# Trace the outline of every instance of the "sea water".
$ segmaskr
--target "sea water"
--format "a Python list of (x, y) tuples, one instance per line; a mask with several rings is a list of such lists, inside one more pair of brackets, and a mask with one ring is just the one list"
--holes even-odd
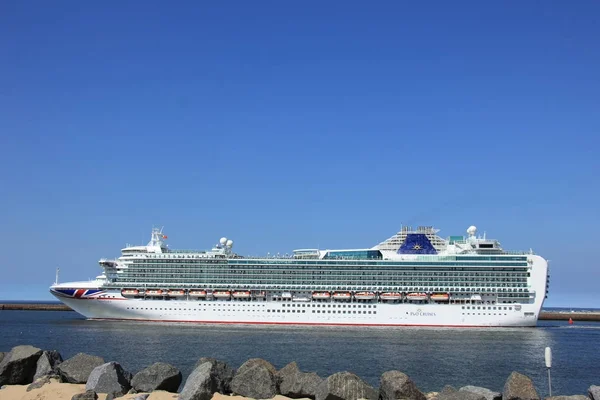
[(73, 312), (39, 311), (0, 311), (0, 351), (8, 352), (15, 345), (28, 344), (44, 349), (57, 349), (65, 359), (82, 352), (100, 356), (107, 361), (118, 361), (126, 369), (133, 373), (158, 361), (170, 363), (181, 370), (185, 380), (200, 357), (213, 357), (226, 361), (235, 369), (250, 358), (263, 358), (279, 369), (296, 360), (301, 370), (317, 372), (322, 378), (339, 371), (351, 371), (377, 388), (382, 373), (389, 370), (399, 370), (410, 376), (422, 391), (439, 391), (445, 385), (461, 386), (473, 384), (501, 392), (505, 381), (513, 370), (531, 376), (541, 396), (548, 394), (547, 372), (544, 362), (544, 348), (552, 347), (553, 358), (552, 375), (553, 395), (585, 394), (590, 385), (600, 385), (600, 323), (580, 322), (570, 325), (565, 321), (540, 321), (538, 328), (401, 328), (251, 325), (214, 325), (87, 320)]

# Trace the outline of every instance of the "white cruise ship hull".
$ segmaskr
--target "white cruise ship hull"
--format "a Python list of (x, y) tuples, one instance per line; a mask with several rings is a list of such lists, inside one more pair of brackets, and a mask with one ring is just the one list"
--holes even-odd
[(182, 300), (149, 300), (124, 298), (116, 291), (113, 298), (109, 292), (101, 298), (78, 299), (56, 296), (64, 303), (80, 314), (90, 319), (196, 323), (215, 324), (221, 323), (234, 324), (280, 324), (303, 325), (378, 326), (487, 327), (534, 327), (537, 323), (540, 306), (533, 304), (518, 305), (514, 304), (470, 306), (454, 304), (409, 304), (312, 302), (308, 303), (272, 301), (251, 302), (247, 301), (204, 301)]

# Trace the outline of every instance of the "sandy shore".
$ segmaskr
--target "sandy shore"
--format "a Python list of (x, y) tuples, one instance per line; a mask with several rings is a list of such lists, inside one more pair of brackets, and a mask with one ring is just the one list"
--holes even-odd
[[(76, 394), (85, 392), (85, 384), (71, 384), (65, 383), (51, 382), (39, 388), (27, 392), (26, 390), (28, 385), (9, 385), (0, 390), (0, 400), (71, 400), (72, 396)], [(173, 400), (178, 398), (178, 394), (161, 391), (155, 391), (150, 394), (147, 400)], [(212, 400), (247, 400), (247, 398), (240, 396), (226, 396), (217, 393), (213, 396)], [(132, 394), (118, 398), (125, 400), (132, 400), (138, 395)], [(290, 400), (289, 398), (277, 395), (273, 400)], [(106, 394), (98, 393), (98, 400), (105, 400)]]

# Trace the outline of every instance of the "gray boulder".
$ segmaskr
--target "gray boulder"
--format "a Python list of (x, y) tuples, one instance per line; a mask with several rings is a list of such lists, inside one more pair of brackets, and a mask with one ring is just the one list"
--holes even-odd
[(136, 374), (131, 381), (131, 385), (134, 390), (138, 392), (151, 392), (155, 390), (162, 390), (176, 393), (182, 381), (182, 374), (176, 367), (166, 363), (158, 362), (142, 370)]
[(56, 371), (55, 369), (63, 360), (61, 355), (57, 351), (54, 350), (50, 351), (43, 351), (37, 362), (36, 366), (36, 370), (33, 379), (34, 381), (43, 376), (52, 374)]
[(218, 383), (214, 375), (215, 373), (213, 364), (208, 362), (199, 366), (189, 375), (181, 392), (179, 399), (182, 400), (210, 400), (214, 393), (218, 392)]
[(15, 384), (27, 384), (32, 383), (36, 368), (37, 361), (42, 353), (42, 349), (27, 345), (20, 345), (12, 348), (10, 352), (4, 356), (2, 361), (0, 363), (0, 386)]
[(98, 398), (96, 392), (89, 390), (83, 393), (76, 394), (72, 396), (71, 400), (97, 400)]
[(118, 397), (122, 396), (128, 392), (131, 387), (131, 374), (123, 370), (120, 364), (116, 362), (109, 362), (96, 367), (92, 370), (87, 380), (86, 386), (86, 390), (92, 390), (98, 393), (104, 393), (113, 394), (113, 396)]
[(71, 383), (82, 384), (87, 382), (89, 376), (93, 369), (105, 363), (105, 361), (100, 357), (90, 355), (83, 353), (78, 353), (77, 355), (61, 363), (57, 368), (57, 371), (65, 383)]
[(6, 354), (5, 352), (0, 352), (0, 363), (1, 363), (3, 359)]
[(590, 399), (595, 400), (600, 400), (600, 386), (593, 385), (589, 387), (588, 392)]
[(451, 386), (447, 385), (443, 389), (437, 396), (437, 400), (485, 400), (485, 397), (482, 395), (466, 391), (460, 391)]
[(26, 391), (28, 392), (32, 390), (40, 388), (46, 384), (52, 382), (52, 381), (57, 382), (61, 382), (60, 376), (56, 375), (44, 375), (36, 380), (27, 387)]
[(505, 383), (503, 391), (503, 400), (539, 400), (540, 398), (530, 378), (517, 372), (512, 372)]
[(356, 375), (349, 372), (339, 372), (330, 376), (319, 385), (316, 392), (316, 400), (346, 400), (369, 399), (378, 399), (379, 396), (377, 391)]
[(464, 391), (473, 393), (484, 396), (487, 400), (502, 400), (502, 393), (496, 392), (494, 392), (486, 388), (474, 386), (464, 386), (459, 389), (459, 391), (463, 392)]
[(279, 392), (284, 396), (291, 398), (307, 398), (316, 399), (316, 389), (323, 381), (323, 379), (313, 372), (309, 373), (301, 372), (295, 361), (287, 365), (278, 372), (277, 376), (279, 384)]
[(418, 389), (412, 380), (405, 374), (399, 371), (390, 371), (383, 373), (380, 379), (379, 399), (384, 400), (395, 400), (400, 398), (410, 400), (426, 400), (426, 396), (420, 391)]
[(232, 392), (247, 397), (258, 399), (269, 399), (278, 394), (278, 385), (277, 372), (273, 365), (266, 361), (261, 359), (256, 358), (249, 360), (242, 364), (235, 374), (232, 381), (231, 388)]
[(233, 369), (226, 363), (217, 359), (208, 357), (202, 357), (196, 362), (195, 368), (207, 362), (211, 363), (213, 366), (212, 372), (213, 378), (217, 380), (218, 392), (222, 394), (228, 394), (232, 393), (231, 384), (236, 371)]

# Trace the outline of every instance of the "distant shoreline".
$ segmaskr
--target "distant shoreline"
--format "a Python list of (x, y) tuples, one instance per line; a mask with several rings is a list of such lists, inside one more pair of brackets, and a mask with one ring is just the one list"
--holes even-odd
[[(571, 319), (574, 321), (600, 321), (600, 310), (594, 309), (584, 311), (580, 309), (575, 310), (566, 308), (549, 308), (544, 310), (540, 313), (539, 320), (567, 320)], [(43, 302), (8, 301), (0, 303), (0, 311), (73, 311), (71, 308), (59, 302)]]

